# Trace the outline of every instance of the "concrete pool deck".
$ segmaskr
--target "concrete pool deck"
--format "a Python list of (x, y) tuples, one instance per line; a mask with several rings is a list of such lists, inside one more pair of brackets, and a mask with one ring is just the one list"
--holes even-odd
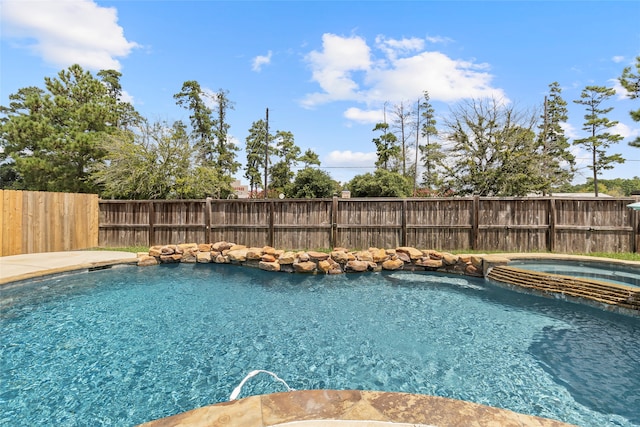
[(56, 252), (25, 254), (0, 257), (0, 285), (13, 282), (74, 271), (94, 269), (120, 264), (135, 264), (138, 256), (134, 253), (118, 251), (69, 251), (67, 252)]
[[(434, 396), (373, 391), (335, 390), (306, 390), (249, 397), (231, 402), (222, 402), (142, 424), (147, 427), (186, 426), (196, 427), (213, 426), (274, 427), (278, 426), (299, 427), (335, 426), (346, 427), (373, 427), (396, 426), (441, 427), (466, 426), (563, 427), (570, 425), (558, 421), (516, 413), (511, 411), (468, 402)], [(0, 285), (24, 280), (76, 271), (96, 269), (121, 264), (135, 264), (138, 256), (134, 253), (113, 251), (70, 251), (19, 255), (0, 257)], [(535, 254), (536, 257), (558, 259), (558, 255), (546, 254)]]

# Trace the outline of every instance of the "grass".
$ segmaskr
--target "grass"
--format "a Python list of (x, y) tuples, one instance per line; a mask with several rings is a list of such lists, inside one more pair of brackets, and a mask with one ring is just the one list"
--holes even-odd
[[(575, 253), (571, 255), (580, 255), (614, 259), (632, 261), (640, 261), (640, 253), (631, 253), (627, 252), (619, 253), (613, 253), (596, 252), (592, 253)], [(119, 251), (135, 253), (142, 252), (148, 252), (149, 248), (148, 246), (128, 246), (124, 247), (98, 247), (91, 249), (98, 251)], [(462, 251), (443, 251), (446, 252), (472, 254), (480, 254), (503, 253), (505, 251), (490, 251), (468, 250)], [(324, 249), (314, 249), (318, 252), (331, 252), (331, 249), (322, 248)]]
[(149, 251), (149, 246), (129, 246), (125, 247), (96, 247), (91, 249), (91, 250), (100, 251), (118, 251), (136, 253), (141, 252), (145, 252), (145, 253)]

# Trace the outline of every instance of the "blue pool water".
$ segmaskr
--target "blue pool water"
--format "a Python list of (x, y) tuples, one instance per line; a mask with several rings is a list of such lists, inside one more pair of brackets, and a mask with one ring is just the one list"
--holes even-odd
[[(429, 394), (466, 400), (586, 426), (640, 426), (640, 319), (576, 304), (506, 290), (479, 279), (406, 272), (316, 276), (271, 273), (225, 265), (208, 264), (111, 269), (0, 288), (0, 425), (21, 426), (131, 425), (228, 399), (233, 389), (251, 369), (273, 370), (294, 389), (365, 389)], [(244, 386), (241, 396), (284, 391), (284, 386), (265, 375), (253, 378)]]

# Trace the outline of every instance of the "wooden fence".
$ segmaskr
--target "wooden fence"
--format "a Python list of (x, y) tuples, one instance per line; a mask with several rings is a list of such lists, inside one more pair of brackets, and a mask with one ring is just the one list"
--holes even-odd
[(227, 200), (100, 201), (100, 246), (150, 246), (156, 244), (227, 241), (253, 246), (271, 246), (284, 249), (317, 249), (341, 246), (351, 249), (374, 247), (392, 248), (400, 246), (411, 246), (424, 249), (523, 252), (551, 251), (565, 253), (618, 252), (635, 252), (639, 246), (638, 213), (625, 206), (635, 201), (631, 198), (560, 198), (556, 197), (502, 198), (469, 197), (465, 198), (378, 199), (353, 199)]
[(63, 251), (91, 248), (98, 246), (98, 235), (99, 203), (97, 195), (47, 192), (0, 190), (0, 206), (2, 214), (0, 218), (0, 256), (42, 252)]

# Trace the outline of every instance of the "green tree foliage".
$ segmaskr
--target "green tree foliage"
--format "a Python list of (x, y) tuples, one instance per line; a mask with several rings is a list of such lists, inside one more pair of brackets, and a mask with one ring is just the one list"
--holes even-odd
[[(640, 56), (637, 55), (635, 65), (635, 73), (632, 72), (632, 68), (630, 66), (623, 69), (622, 75), (618, 79), (620, 83), (625, 89), (629, 95), (630, 99), (640, 99)], [(635, 122), (640, 122), (640, 108), (630, 111), (630, 115)], [(630, 142), (629, 145), (640, 148), (640, 137), (637, 137), (634, 141)]]
[(311, 150), (312, 149), (308, 149), (302, 154), (304, 155), (300, 156), (298, 160), (303, 163), (305, 168), (314, 165), (320, 166), (321, 163), (318, 154)]
[(256, 193), (258, 189), (264, 187), (263, 178), (263, 173), (265, 165), (266, 132), (267, 134), (266, 123), (263, 119), (253, 122), (245, 141), (246, 163), (244, 176), (249, 182), (249, 187), (252, 194)]
[(539, 165), (540, 169), (540, 175), (543, 180), (541, 187), (543, 194), (550, 194), (552, 189), (570, 183), (573, 178), (575, 161), (575, 157), (569, 150), (570, 144), (560, 124), (567, 121), (567, 103), (561, 96), (561, 89), (557, 81), (549, 85), (550, 91), (549, 96), (545, 97), (545, 101), (541, 124), (538, 126), (539, 130), (538, 138), (539, 152), (542, 159)]
[(420, 159), (424, 168), (422, 176), (422, 185), (428, 189), (432, 189), (441, 185), (441, 181), (438, 170), (445, 156), (441, 145), (433, 139), (438, 133), (436, 126), (437, 122), (435, 116), (435, 111), (430, 101), (430, 96), (428, 91), (424, 91), (424, 98), (422, 102), (419, 106), (419, 110), (421, 118), (421, 123), (420, 134), (426, 141), (424, 145), (419, 145)]
[(211, 164), (215, 161), (215, 151), (213, 135), (213, 126), (212, 111), (207, 105), (205, 98), (205, 94), (202, 90), (200, 84), (196, 81), (191, 80), (184, 82), (180, 92), (174, 95), (176, 104), (190, 111), (190, 118), (192, 129), (192, 137), (197, 153), (198, 162), (202, 165)]
[(297, 165), (301, 150), (295, 143), (294, 134), (288, 131), (277, 131), (273, 139), (274, 145), (273, 153), (277, 160), (273, 160), (273, 165), (270, 169), (270, 174), (271, 180), (270, 187), (282, 193), (295, 175), (292, 169)]
[(301, 150), (295, 143), (294, 134), (288, 131), (276, 131), (275, 135), (269, 135), (268, 159), (266, 152), (267, 125), (265, 121), (259, 120), (253, 123), (246, 140), (246, 153), (247, 159), (244, 176), (248, 179), (251, 192), (255, 193), (259, 189), (264, 189), (264, 180), (265, 160), (269, 162), (268, 170), (269, 180), (269, 193), (279, 194), (285, 192), (295, 175), (293, 170), (300, 161), (311, 164), (319, 164), (318, 155), (308, 149), (303, 156)]
[(234, 175), (238, 170), (241, 164), (236, 161), (236, 153), (239, 149), (232, 141), (228, 134), (230, 126), (227, 121), (227, 112), (233, 109), (233, 103), (228, 99), (228, 91), (220, 89), (214, 96), (215, 100), (215, 106), (214, 111), (217, 117), (213, 122), (214, 131), (213, 133), (216, 143), (215, 147), (216, 155), (216, 165), (219, 171), (223, 174)]
[(106, 153), (103, 142), (108, 136), (138, 119), (132, 106), (119, 100), (120, 94), (119, 73), (114, 71), (100, 71), (98, 79), (78, 65), (73, 65), (53, 78), (45, 77), (45, 88), (26, 87), (9, 96), (10, 102), (8, 107), (0, 107), (0, 144), (5, 158), (18, 178), (11, 182), (13, 186), (29, 190), (76, 192), (99, 192), (100, 188), (91, 178), (91, 171), (104, 161)]
[(104, 196), (119, 199), (165, 199), (204, 198), (210, 196), (219, 197), (228, 195), (229, 178), (220, 176), (216, 168), (193, 164), (194, 150), (191, 144), (184, 123), (177, 121), (171, 125), (161, 122), (150, 124), (143, 122), (136, 131), (122, 131), (109, 137), (105, 145), (110, 161), (99, 166), (93, 175), (96, 181), (104, 186)]
[(347, 184), (347, 188), (350, 190), (353, 197), (408, 197), (412, 192), (412, 184), (409, 179), (397, 172), (393, 172), (382, 169), (378, 169), (373, 173), (368, 173), (356, 176)]
[(294, 198), (324, 198), (333, 196), (339, 189), (339, 184), (331, 178), (328, 173), (320, 169), (309, 167), (305, 167), (297, 173), (292, 183), (287, 186), (285, 194), (289, 197)]
[(605, 115), (613, 110), (614, 107), (602, 108), (601, 104), (606, 101), (615, 94), (615, 89), (600, 86), (586, 86), (582, 91), (580, 99), (573, 102), (584, 106), (586, 111), (584, 123), (582, 129), (589, 134), (587, 137), (574, 140), (572, 144), (581, 146), (591, 154), (591, 164), (589, 167), (593, 173), (593, 178), (595, 195), (598, 196), (598, 177), (602, 170), (612, 169), (614, 163), (624, 163), (624, 158), (619, 154), (607, 155), (607, 151), (611, 144), (622, 140), (621, 136), (617, 134), (610, 134), (607, 130), (616, 125), (619, 122), (609, 120)]
[(538, 191), (541, 181), (537, 164), (541, 161), (535, 151), (535, 134), (532, 129), (535, 125), (535, 115), (517, 111), (515, 107), (504, 104), (495, 99), (483, 99), (466, 101), (458, 105), (444, 122), (447, 140), (453, 145), (449, 152), (448, 163), (445, 167), (447, 186), (457, 194), (471, 194), (483, 196), (523, 196), (532, 191)]
[(412, 137), (413, 133), (412, 132), (415, 126), (414, 122), (415, 112), (410, 109), (404, 101), (401, 101), (400, 103), (394, 106), (392, 123), (399, 146), (398, 158), (400, 165), (400, 170), (404, 176), (411, 176), (407, 172), (407, 156), (409, 141)]
[(393, 169), (393, 166), (399, 157), (401, 152), (397, 142), (397, 138), (389, 129), (389, 125), (384, 122), (375, 124), (373, 131), (380, 131), (381, 135), (373, 139), (376, 149), (377, 158), (376, 165), (377, 168), (382, 168), (389, 171)]
[[(611, 196), (629, 197), (634, 192), (640, 191), (640, 178), (636, 176), (631, 179), (624, 179), (620, 178), (612, 179), (599, 179), (598, 182), (600, 192), (605, 193)], [(574, 185), (567, 185), (562, 187), (560, 191), (565, 192), (590, 193), (594, 191), (594, 183), (592, 178), (588, 178), (586, 183)]]
[[(233, 108), (227, 92), (221, 89), (213, 95), (205, 92), (197, 81), (185, 81), (183, 85), (181, 91), (173, 96), (177, 104), (190, 111), (190, 117), (192, 129), (192, 138), (197, 151), (198, 165), (205, 167), (215, 167), (220, 175), (224, 176), (236, 173), (240, 165), (236, 160), (237, 147), (230, 139), (228, 135), (229, 125), (226, 118), (228, 110)], [(213, 109), (208, 106), (208, 101), (214, 104)]]

